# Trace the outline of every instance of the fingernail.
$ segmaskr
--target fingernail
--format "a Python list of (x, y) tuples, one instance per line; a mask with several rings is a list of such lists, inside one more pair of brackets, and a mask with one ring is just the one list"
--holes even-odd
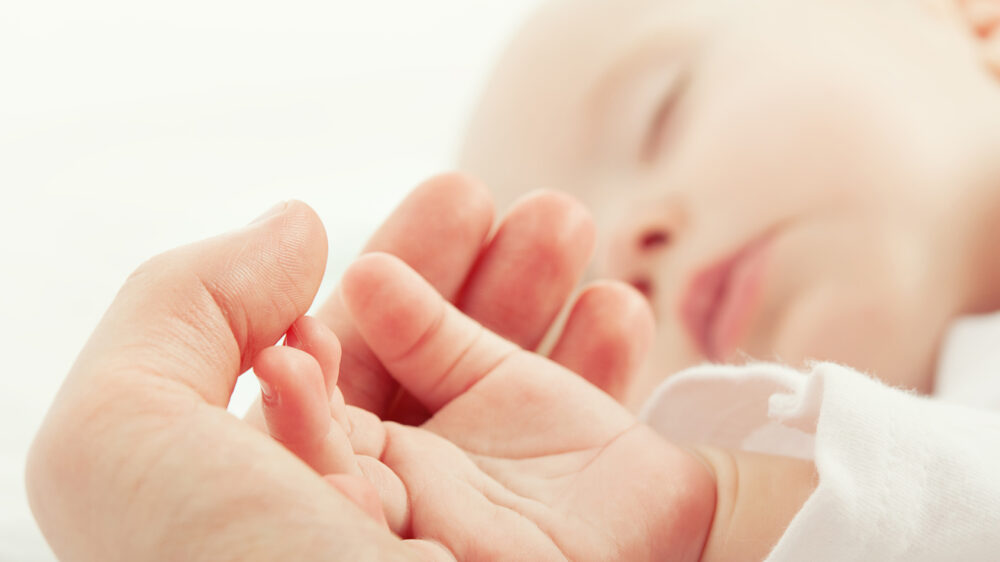
[(287, 207), (289, 203), (288, 201), (282, 201), (269, 209), (261, 215), (254, 219), (250, 224), (256, 224), (261, 222), (271, 217), (279, 214), (284, 211)]
[(263, 401), (270, 403), (274, 403), (277, 397), (272, 386), (269, 383), (262, 379), (258, 378), (258, 382), (261, 389), (262, 397)]

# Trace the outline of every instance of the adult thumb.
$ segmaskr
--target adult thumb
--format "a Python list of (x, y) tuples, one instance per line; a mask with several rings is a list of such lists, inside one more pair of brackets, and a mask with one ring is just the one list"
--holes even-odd
[(303, 203), (292, 201), (279, 204), (244, 228), (160, 254), (143, 264), (129, 277), (78, 359), (66, 384), (73, 384), (73, 378), (108, 377), (114, 379), (152, 377), (164, 382), (173, 381), (193, 390), (209, 404), (226, 406), (238, 376), (247, 369), (257, 351), (276, 342), (295, 319), (307, 312), (320, 283), (326, 265), (327, 245), (324, 227), (315, 212)]
[(316, 558), (322, 553), (380, 549), (391, 543), (392, 536), (357, 516), (348, 502), (276, 442), (224, 411), (235, 380), (259, 349), (272, 344), (307, 310), (319, 285), (328, 252), (324, 230), (316, 214), (303, 203), (284, 203), (242, 229), (155, 256), (129, 277), (69, 373), (35, 439), (26, 468), (27, 493), (39, 525), (60, 559), (89, 560), (182, 560)]

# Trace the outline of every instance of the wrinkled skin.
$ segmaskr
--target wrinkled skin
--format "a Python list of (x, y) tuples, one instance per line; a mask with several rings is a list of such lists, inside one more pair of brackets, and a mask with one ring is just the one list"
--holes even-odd
[[(346, 420), (328, 409), (322, 380), (336, 383), (337, 373), (324, 372), (320, 362), (304, 363), (302, 349), (321, 355), (337, 341), (314, 326), (300, 322), (295, 345), (270, 350), (254, 368), (266, 382), (265, 415), (272, 433), (319, 471), (361, 472), (375, 485), (391, 529), (402, 537), (435, 540), (460, 560), (499, 559), (552, 560), (697, 560), (708, 533), (715, 506), (715, 480), (698, 459), (663, 440), (610, 397), (569, 370), (492, 334), (446, 303), (426, 282), (394, 257), (376, 254), (361, 259), (348, 270), (343, 281), (343, 298), (365, 341), (389, 372), (434, 414), (420, 428), (381, 422), (366, 412), (335, 403), (333, 412), (347, 412)], [(304, 416), (317, 420), (310, 432), (297, 431)], [(357, 471), (351, 468), (352, 447), (357, 453)], [(340, 424), (318, 423), (333, 416)]]

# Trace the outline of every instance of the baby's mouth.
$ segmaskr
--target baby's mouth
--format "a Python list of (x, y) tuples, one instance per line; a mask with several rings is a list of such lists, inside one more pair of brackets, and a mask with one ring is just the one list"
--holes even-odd
[(692, 338), (704, 356), (711, 361), (718, 362), (731, 358), (736, 351), (759, 299), (761, 286), (771, 235), (767, 234), (755, 239), (734, 253), (702, 269), (693, 276), (680, 306), (680, 315)]

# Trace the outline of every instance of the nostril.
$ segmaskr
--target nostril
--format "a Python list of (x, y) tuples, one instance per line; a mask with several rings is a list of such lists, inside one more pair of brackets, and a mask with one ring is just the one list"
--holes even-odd
[(642, 234), (639, 239), (639, 245), (641, 250), (646, 251), (654, 250), (667, 245), (670, 241), (670, 234), (666, 231), (657, 229), (647, 231)]
[(653, 289), (652, 284), (650, 280), (646, 278), (637, 278), (630, 281), (630, 284), (633, 286), (648, 299), (651, 299), (653, 295)]

